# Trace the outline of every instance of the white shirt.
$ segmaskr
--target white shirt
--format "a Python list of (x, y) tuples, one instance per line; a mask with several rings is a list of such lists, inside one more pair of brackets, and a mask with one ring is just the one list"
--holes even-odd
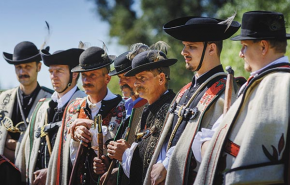
[[(72, 164), (74, 164), (76, 157), (79, 145), (79, 142), (72, 139), (71, 138), (70, 149), (70, 157)], [(98, 113), (101, 107), (101, 101), (98, 102), (94, 104), (89, 100), (88, 95), (87, 97), (87, 101), (88, 105), (91, 110), (91, 119), (93, 119)], [(98, 146), (97, 137), (97, 128), (93, 129), (91, 127), (90, 131), (92, 135), (92, 143), (91, 141), (92, 146)], [(115, 98), (118, 97), (114, 94), (107, 88), (107, 94), (103, 100), (110, 100)], [(107, 128), (106, 126), (102, 126), (103, 137), (104, 136), (108, 133)]]
[(74, 87), (60, 98), (58, 97), (58, 93), (56, 91), (51, 95), (51, 99), (55, 102), (57, 102), (57, 108), (59, 109), (63, 107), (71, 98), (75, 92), (77, 88), (77, 86), (74, 86)]

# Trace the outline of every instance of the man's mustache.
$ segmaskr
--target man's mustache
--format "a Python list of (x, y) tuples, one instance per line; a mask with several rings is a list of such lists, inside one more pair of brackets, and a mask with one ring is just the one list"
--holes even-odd
[(145, 88), (141, 86), (136, 87), (136, 90), (137, 92), (141, 90), (145, 90)]
[(133, 89), (127, 84), (125, 84), (121, 86), (121, 89), (126, 88), (130, 89), (130, 96), (136, 95), (135, 94), (135, 93)]
[(19, 75), (19, 78), (30, 78), (30, 76), (28, 75)]
[(90, 84), (83, 84), (84, 89), (85, 88), (90, 87), (94, 87), (94, 85), (93, 85), (89, 83)]

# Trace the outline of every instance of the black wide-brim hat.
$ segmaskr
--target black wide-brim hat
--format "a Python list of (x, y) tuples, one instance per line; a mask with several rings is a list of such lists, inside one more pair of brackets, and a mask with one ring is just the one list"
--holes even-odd
[(163, 26), (163, 30), (168, 34), (175, 38), (176, 39), (183, 41), (195, 42), (218, 41), (224, 40), (230, 37), (235, 33), (237, 32), (240, 27), (240, 23), (236, 21), (232, 21), (232, 22), (228, 29), (226, 24), (218, 24), (225, 20), (205, 17), (200, 17), (190, 16), (188, 17), (184, 17), (173, 20), (167, 23)]
[(177, 61), (177, 59), (167, 59), (166, 55), (163, 52), (155, 50), (149, 50), (140, 53), (137, 55), (136, 55), (132, 61), (132, 69), (125, 74), (125, 76), (134, 76), (139, 73), (143, 71), (146, 71), (158, 68), (164, 67), (168, 67), (176, 63)]
[(127, 56), (129, 52), (128, 51), (118, 56), (114, 61), (114, 65), (115, 69), (108, 74), (111, 76), (117, 75), (119, 74), (124, 73), (132, 69), (132, 65), (131, 67), (132, 62), (133, 61), (129, 60)]
[(52, 54), (51, 54), (46, 50), (41, 50), (40, 53), (43, 61), (45, 65), (49, 67), (51, 65), (68, 65), (70, 68), (71, 69), (75, 67), (79, 64), (79, 58), (81, 54), (84, 50), (82, 49), (77, 48), (73, 48), (71, 49), (65, 50), (61, 50), (57, 51)]
[[(39, 50), (32, 42), (26, 41), (24, 41), (19, 43), (15, 46), (13, 54), (3, 52), (3, 58), (10, 64), (11, 64), (15, 65), (24, 63), (37, 62), (41, 61), (41, 58)], [(49, 50), (49, 47), (47, 47), (46, 50)]]
[(91, 47), (87, 49), (80, 55), (79, 60), (79, 65), (75, 67), (70, 71), (73, 72), (82, 72), (95, 70), (103, 68), (110, 65), (113, 61), (113, 59), (112, 61), (113, 56), (109, 56), (102, 48), (96, 47)]
[(270, 40), (274, 39), (281, 40), (288, 39), (290, 38), (290, 34), (287, 34), (286, 31), (284, 17), (282, 13), (273, 12), (265, 11), (251, 11), (243, 14), (241, 32), (241, 34), (235, 37), (234, 37), (230, 39), (235, 41), (246, 40), (257, 40), (266, 39)]

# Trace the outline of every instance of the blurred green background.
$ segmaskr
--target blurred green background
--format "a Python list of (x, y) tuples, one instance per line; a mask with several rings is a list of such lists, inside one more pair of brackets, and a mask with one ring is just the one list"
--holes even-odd
[[(179, 62), (171, 68), (171, 76), (170, 87), (176, 92), (183, 86), (189, 82), (193, 76), (193, 72), (186, 70), (184, 60), (180, 53), (183, 45), (180, 41), (176, 40), (165, 33), (162, 28), (165, 23), (173, 19), (184, 16), (209, 16), (217, 18), (225, 19), (237, 12), (235, 20), (241, 22), (243, 13), (247, 11), (260, 10), (274, 11), (284, 13), (287, 30), (290, 34), (289, 24), (290, 26), (290, 0), (216, 0), (180, 0), (176, 1), (172, 0), (142, 0), (138, 1), (130, 0), (90, 0), (95, 2), (97, 6), (97, 14), (101, 15), (102, 19), (110, 24), (110, 36), (118, 39), (119, 45), (129, 46), (134, 43), (141, 42), (150, 45), (160, 40), (167, 42), (171, 47), (168, 52), (168, 57), (177, 58)], [(235, 42), (227, 39), (224, 43), (221, 59), (224, 68), (229, 65), (235, 70), (235, 76), (244, 76), (246, 79), (250, 74), (244, 71), (244, 62), (238, 55), (241, 47), (240, 42)], [(120, 92), (118, 85), (118, 77), (113, 77), (109, 86), (114, 93)], [(288, 46), (286, 55), (289, 55), (290, 47)], [(240, 34), (240, 29), (236, 34)]]

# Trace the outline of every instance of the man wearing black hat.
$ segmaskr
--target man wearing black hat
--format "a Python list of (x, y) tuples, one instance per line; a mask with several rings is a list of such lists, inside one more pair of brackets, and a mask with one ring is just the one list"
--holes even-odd
[[(127, 141), (122, 139), (115, 142), (110, 142), (108, 149), (109, 157), (119, 160), (122, 164), (124, 172), (129, 179), (129, 184), (141, 184), (144, 180), (145, 175), (157, 142), (162, 129), (165, 117), (169, 107), (170, 102), (172, 101), (175, 95), (168, 87), (168, 83), (170, 78), (170, 71), (169, 67), (178, 61), (175, 59), (167, 59), (166, 55), (163, 52), (155, 50), (148, 50), (136, 55), (132, 62), (132, 70), (128, 71), (124, 76), (135, 76), (136, 79), (135, 84), (136, 90), (139, 94), (139, 96), (147, 100), (149, 105), (144, 108), (141, 119), (138, 125), (139, 132), (136, 135), (136, 141), (130, 146)], [(121, 157), (118, 153), (124, 154)]]
[[(74, 176), (71, 176), (71, 183), (74, 184), (81, 182), (85, 184), (91, 184), (98, 180), (90, 177), (94, 177), (92, 165), (93, 159), (96, 155), (95, 151), (91, 149), (99, 145), (96, 136), (99, 129), (91, 128), (94, 119), (99, 113), (102, 117), (102, 131), (104, 138), (104, 144), (110, 139), (114, 138), (119, 125), (125, 116), (124, 102), (121, 96), (113, 94), (107, 87), (107, 85), (110, 81), (111, 77), (108, 75), (112, 61), (105, 51), (98, 47), (90, 47), (81, 54), (79, 61), (79, 65), (72, 69), (72, 72), (81, 72), (83, 85), (85, 92), (88, 96), (84, 98), (79, 98), (74, 101), (68, 106), (60, 132), (58, 146), (55, 147), (56, 152), (53, 152), (54, 160), (50, 161), (48, 174), (51, 178), (47, 180), (46, 184), (68, 184), (68, 181), (71, 174), (71, 164), (74, 165)], [(71, 123), (74, 125), (71, 134), (73, 139), (72, 141), (67, 133), (67, 129)], [(80, 141), (82, 145), (86, 147), (80, 147)]]
[[(204, 17), (183, 17), (166, 23), (163, 28), (165, 32), (177, 39), (182, 41), (184, 47), (181, 53), (185, 59), (185, 67), (189, 70), (195, 72), (191, 83), (182, 88), (170, 108), (170, 113), (166, 120), (166, 123), (150, 165), (146, 178), (145, 184), (158, 184), (165, 181), (165, 184), (192, 184), (198, 169), (198, 165), (193, 155), (191, 148), (192, 141), (197, 131), (202, 128), (210, 128), (223, 112), (224, 92), (226, 75), (223, 70), (220, 60), (220, 56), (222, 49), (222, 41), (228, 38), (236, 32), (239, 28), (240, 24), (232, 19), (224, 21), (219, 19)], [(237, 89), (233, 89), (233, 102), (236, 97)]]
[[(30, 145), (22, 144), (20, 148), (22, 149), (24, 154), (23, 159), (16, 160), (16, 166), (18, 166), (22, 173), (22, 179), (31, 184), (43, 184), (45, 183), (48, 164), (54, 147), (58, 129), (62, 122), (63, 114), (67, 104), (72, 100), (85, 96), (86, 94), (78, 89), (77, 85), (77, 81), (79, 77), (79, 73), (72, 73), (71, 69), (78, 65), (79, 57), (84, 50), (82, 49), (72, 48), (72, 49), (56, 51), (52, 55), (46, 50), (41, 50), (41, 56), (45, 65), (49, 67), (49, 71), (52, 84), (55, 91), (52, 95), (51, 98), (41, 99), (32, 115), (32, 119), (29, 128), (31, 130), (35, 130), (34, 136), (26, 132), (25, 142), (32, 144)], [(26, 161), (25, 164), (21, 160)]]
[[(131, 66), (133, 58), (138, 54), (144, 51), (149, 49), (149, 47), (142, 43), (137, 43), (132, 45), (130, 51), (124, 53), (117, 57), (114, 61), (114, 65), (115, 69), (108, 74), (111, 76), (115, 76), (116, 74), (119, 78), (119, 84), (121, 87), (126, 87), (130, 89), (130, 98), (125, 101), (126, 117), (125, 121), (121, 124), (116, 137), (115, 136), (115, 141), (122, 138), (126, 140), (130, 145), (134, 142), (136, 130), (142, 114), (144, 108), (147, 104), (147, 100), (140, 97), (139, 96), (134, 85), (135, 81), (135, 76), (124, 76), (128, 71), (132, 69), (132, 66)], [(99, 174), (103, 174), (107, 168), (104, 163), (101, 165), (102, 161), (97, 156), (94, 160), (95, 169), (95, 173)], [(129, 180), (123, 175), (122, 170), (122, 166), (118, 175), (118, 184), (124, 183)], [(112, 174), (116, 174), (117, 169), (114, 169)], [(122, 156), (124, 154), (119, 151), (118, 155)], [(115, 179), (116, 176), (111, 176), (111, 179)], [(101, 179), (102, 180), (106, 177), (103, 175)]]
[(53, 91), (45, 87), (40, 86), (37, 81), (37, 75), (41, 68), (41, 58), (38, 48), (31, 42), (25, 41), (21, 42), (15, 46), (13, 54), (3, 52), (3, 56), (6, 61), (10, 64), (14, 64), (17, 78), (20, 83), (19, 87), (18, 87), (2, 92), (0, 96), (0, 112), (1, 116), (0, 137), (0, 154), (5, 156), (13, 162), (18, 155), (19, 147), (24, 135), (24, 132), (29, 124), (28, 119), (31, 115), (38, 101), (42, 98), (50, 97), (52, 92)]
[(260, 11), (245, 12), (242, 19), (242, 27), (240, 35), (231, 39), (235, 41), (241, 41), (242, 48), (239, 55), (245, 61), (245, 69), (252, 73), (242, 90), (242, 93), (224, 117), (212, 138), (203, 157), (199, 172), (196, 179), (195, 184), (284, 184), (289, 184), (289, 151), (290, 99), (290, 67), (288, 57), (284, 56), (286, 51), (287, 41), (290, 37), (286, 32), (283, 14), (274, 12)]

